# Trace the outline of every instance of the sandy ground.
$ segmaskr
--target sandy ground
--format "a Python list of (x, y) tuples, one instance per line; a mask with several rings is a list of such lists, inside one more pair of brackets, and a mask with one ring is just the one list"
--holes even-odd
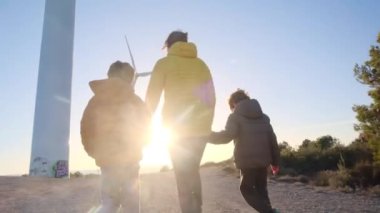
[[(99, 204), (99, 190), (100, 178), (94, 177), (63, 179), (58, 179), (27, 177), (1, 177), (0, 178), (0, 213), (12, 212), (41, 213), (65, 213), (88, 212), (96, 208)], [(271, 181), (269, 183), (269, 192), (273, 206), (277, 208), (282, 212), (319, 212), (323, 213), (338, 212), (380, 212), (380, 198), (350, 193), (344, 193), (326, 189), (317, 188), (299, 183), (288, 183)], [(204, 198), (204, 213), (242, 213), (255, 212), (244, 201), (239, 192), (239, 179), (235, 176), (227, 173), (215, 167), (201, 169)], [(142, 205), (142, 213), (175, 213), (179, 212), (178, 200), (173, 172), (162, 172), (164, 173), (147, 174), (141, 175)]]

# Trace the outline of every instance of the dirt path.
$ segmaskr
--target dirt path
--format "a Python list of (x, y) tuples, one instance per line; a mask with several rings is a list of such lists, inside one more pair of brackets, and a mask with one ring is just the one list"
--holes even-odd
[[(25, 177), (0, 177), (0, 212), (50, 213), (54, 212), (65, 213), (86, 212), (97, 207), (99, 203), (99, 177), (85, 178), (74, 178), (67, 180)], [(294, 184), (269, 181), (269, 189), (272, 205), (284, 212), (319, 212), (323, 213), (332, 212), (380, 212), (380, 198), (338, 192), (325, 189), (318, 189), (298, 183)], [(201, 171), (203, 184), (204, 202), (204, 213), (241, 213), (256, 212), (245, 203), (238, 190), (239, 179), (216, 168), (203, 168)], [(179, 213), (179, 208), (173, 172), (142, 175), (141, 179), (142, 213)]]

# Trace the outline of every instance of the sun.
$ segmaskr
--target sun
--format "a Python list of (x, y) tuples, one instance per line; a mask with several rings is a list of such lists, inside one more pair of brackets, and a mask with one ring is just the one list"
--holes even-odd
[(141, 162), (142, 166), (151, 167), (161, 167), (165, 165), (170, 165), (170, 158), (168, 152), (168, 147), (170, 142), (171, 136), (170, 130), (166, 128), (162, 125), (160, 116), (153, 116), (152, 126), (151, 141), (143, 150), (143, 159)]

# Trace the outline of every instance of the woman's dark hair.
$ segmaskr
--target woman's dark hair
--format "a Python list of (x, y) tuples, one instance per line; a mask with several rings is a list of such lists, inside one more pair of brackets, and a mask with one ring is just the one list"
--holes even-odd
[(171, 32), (165, 42), (165, 47), (170, 48), (174, 43), (179, 41), (186, 42), (187, 42), (187, 36), (188, 34), (184, 32), (180, 31), (174, 31), (172, 32)]
[(231, 110), (234, 109), (234, 105), (240, 102), (240, 101), (250, 99), (249, 95), (243, 90), (242, 89), (238, 89), (237, 91), (231, 94), (228, 102)]

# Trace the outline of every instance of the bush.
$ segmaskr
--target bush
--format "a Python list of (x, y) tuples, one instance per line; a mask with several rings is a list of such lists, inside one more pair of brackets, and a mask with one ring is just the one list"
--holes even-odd
[(346, 167), (349, 168), (353, 168), (357, 162), (368, 162), (372, 165), (372, 158), (373, 158), (371, 150), (368, 144), (364, 143), (357, 142), (353, 142), (348, 146), (343, 149), (342, 150), (342, 155), (346, 162)]
[[(282, 144), (281, 155), (281, 168), (293, 169), (296, 173), (300, 174), (309, 175), (313, 175), (321, 171), (330, 170), (336, 170), (339, 168), (337, 166), (342, 156), (345, 162), (345, 167), (351, 169), (354, 167), (357, 162), (366, 161), (372, 163), (372, 154), (368, 144), (355, 142), (346, 147), (338, 143), (334, 143), (330, 146), (324, 146), (323, 150), (315, 141), (305, 140), (298, 150), (296, 151), (288, 147), (286, 143)], [(375, 172), (380, 178), (380, 168), (379, 172)]]
[(379, 169), (375, 166), (367, 161), (363, 161), (355, 164), (354, 168), (350, 171), (350, 173), (356, 185), (357, 185), (363, 188), (368, 188), (369, 186), (373, 186), (379, 184), (380, 184), (380, 178)]
[(78, 178), (83, 177), (83, 174), (81, 172), (77, 171), (74, 173), (70, 173), (70, 178)]
[(329, 182), (330, 178), (331, 178), (336, 175), (336, 173), (335, 171), (325, 170), (327, 171), (322, 171), (317, 174), (314, 179), (313, 183), (317, 186), (329, 186)]
[(339, 164), (339, 171), (332, 171), (328, 170), (319, 172), (314, 178), (313, 183), (318, 186), (330, 186), (334, 188), (345, 189), (346, 191), (350, 189), (355, 191), (357, 187), (365, 189), (369, 187), (374, 186), (378, 184), (379, 180), (376, 176), (376, 170), (374, 166), (368, 162), (362, 162), (356, 163), (353, 169), (344, 168), (343, 163)]
[(350, 172), (350, 173), (353, 178), (355, 183), (359, 186), (363, 188), (367, 188), (369, 185), (373, 185), (374, 180), (373, 179), (373, 170), (372, 165), (368, 162), (358, 162)]
[(352, 178), (348, 171), (346, 170), (335, 171), (334, 173), (329, 179), (328, 181), (330, 186), (334, 188), (345, 188), (348, 186), (354, 189), (355, 189), (355, 185), (352, 184)]
[(300, 175), (305, 175), (313, 177), (313, 183), (318, 186), (329, 186), (346, 191), (354, 191), (358, 187), (365, 189), (380, 184), (380, 166), (376, 166), (373, 161), (373, 154), (368, 144), (357, 140), (346, 146), (339, 143), (339, 141), (331, 137), (321, 137), (315, 141), (307, 140), (303, 141), (302, 145), (296, 150), (292, 149), (286, 142), (281, 143), (281, 148), (280, 175), (290, 176), (294, 178)]
[(308, 145), (301, 146), (298, 151), (290, 153), (286, 153), (286, 155), (281, 155), (281, 167), (291, 168), (295, 170), (298, 174), (312, 175), (320, 171), (329, 170), (337, 170), (337, 164), (338, 164), (343, 147), (337, 145), (333, 147), (329, 148), (322, 149), (310, 142)]

